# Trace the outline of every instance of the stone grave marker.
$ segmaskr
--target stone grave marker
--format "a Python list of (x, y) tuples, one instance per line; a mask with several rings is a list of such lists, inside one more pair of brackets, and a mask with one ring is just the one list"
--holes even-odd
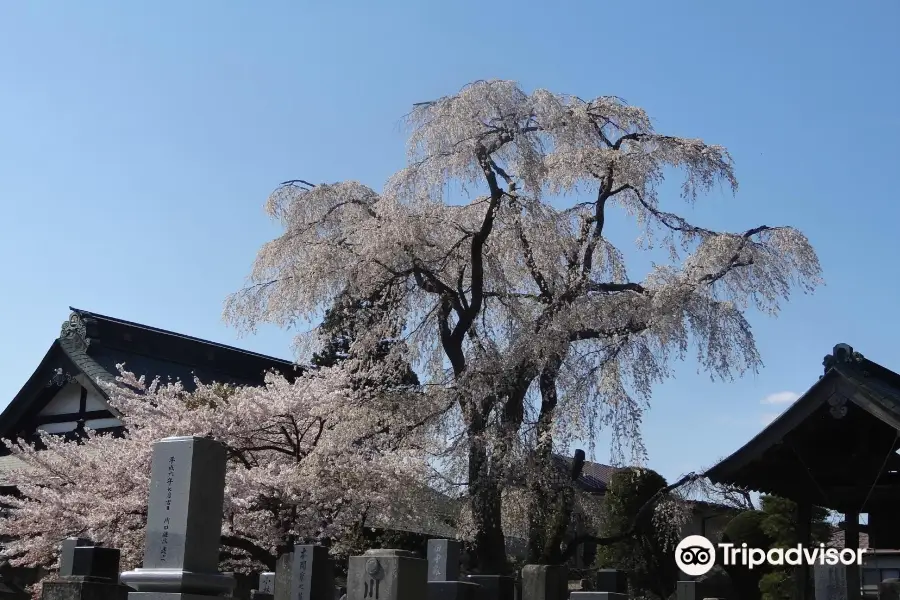
[(275, 583), (275, 572), (264, 572), (259, 575), (258, 591), (259, 593), (274, 595)]
[(93, 546), (94, 542), (85, 538), (67, 538), (62, 542), (59, 563), (59, 576), (71, 576), (74, 551), (75, 547), (86, 547)]
[(700, 585), (697, 581), (689, 580), (684, 581), (678, 581), (676, 584), (676, 600), (702, 600), (702, 597), (700, 589)]
[(597, 571), (594, 588), (596, 591), (611, 592), (623, 594), (628, 594), (628, 587), (627, 572), (614, 569), (601, 569)]
[(119, 576), (120, 552), (116, 549), (87, 546), (69, 546), (72, 550), (70, 562), (67, 566), (70, 573), (54, 580), (44, 581), (42, 588), (42, 600), (126, 600), (130, 589), (126, 586), (118, 583)]
[(273, 588), (275, 600), (333, 600), (335, 585), (334, 587), (333, 565), (328, 555), (328, 549), (322, 546), (308, 545), (295, 545), (293, 551), (280, 556), (276, 568)]
[(234, 578), (218, 571), (225, 481), (226, 455), (224, 446), (209, 438), (188, 436), (162, 439), (153, 444), (145, 547), (142, 568), (121, 574), (120, 581), (138, 591), (129, 593), (129, 600), (191, 600), (216, 596), (231, 592), (235, 586)]
[(563, 565), (525, 565), (522, 570), (522, 587), (521, 600), (567, 600), (568, 594), (568, 568)]
[(461, 543), (455, 540), (441, 539), (430, 539), (427, 548), (428, 573), (427, 580), (427, 600), (476, 600), (479, 587), (476, 583), (459, 581), (459, 571), (461, 548)]
[(251, 590), (251, 600), (274, 600), (275, 578), (275, 572), (264, 572), (259, 575), (259, 577), (257, 589)]
[(347, 581), (347, 600), (421, 600), (427, 596), (428, 561), (416, 557), (412, 552), (389, 549), (367, 550), (362, 556), (350, 557)]
[(443, 539), (429, 539), (427, 545), (428, 575), (428, 582), (458, 581), (460, 572), (460, 559), (461, 543), (455, 540)]

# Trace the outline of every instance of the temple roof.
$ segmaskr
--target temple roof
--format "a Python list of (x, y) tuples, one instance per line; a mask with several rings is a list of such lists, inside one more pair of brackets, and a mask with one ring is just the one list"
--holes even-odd
[(733, 485), (837, 510), (861, 511), (872, 506), (900, 501), (900, 457), (896, 453), (900, 428), (900, 375), (864, 357), (845, 344), (838, 344), (825, 361), (825, 374), (782, 414), (746, 444), (705, 473), (713, 482)]
[(71, 314), (35, 371), (19, 392), (0, 414), (0, 438), (14, 436), (30, 417), (38, 413), (52, 398), (51, 382), (77, 378), (84, 384), (93, 387), (101, 396), (106, 397), (102, 384), (113, 382), (118, 375), (117, 364), (123, 364), (130, 371), (149, 380), (159, 377), (169, 380), (180, 380), (188, 390), (193, 389), (195, 377), (205, 383), (217, 382), (235, 385), (260, 385), (267, 371), (276, 371), (291, 378), (300, 368), (293, 362), (116, 318), (71, 308)]

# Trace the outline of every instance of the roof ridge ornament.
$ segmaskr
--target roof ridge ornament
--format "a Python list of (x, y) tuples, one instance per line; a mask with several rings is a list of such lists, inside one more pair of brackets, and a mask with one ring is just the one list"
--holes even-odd
[(825, 374), (832, 368), (839, 364), (846, 364), (861, 363), (864, 359), (863, 355), (854, 351), (850, 345), (843, 343), (839, 343), (834, 346), (832, 354), (826, 355), (823, 360)]
[[(72, 339), (81, 342), (85, 348), (89, 347), (93, 340), (87, 328), (96, 322), (89, 317), (84, 319), (78, 312), (71, 312), (69, 319), (62, 324), (60, 338)], [(96, 337), (96, 330), (94, 337)]]

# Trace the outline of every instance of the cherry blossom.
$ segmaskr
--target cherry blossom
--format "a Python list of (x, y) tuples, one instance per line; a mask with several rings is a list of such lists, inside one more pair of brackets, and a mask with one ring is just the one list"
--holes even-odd
[[(340, 555), (345, 534), (359, 525), (361, 514), (399, 516), (425, 524), (433, 517), (421, 482), (426, 471), (420, 429), (412, 426), (437, 409), (424, 399), (406, 403), (401, 391), (394, 390), (389, 398), (370, 391), (363, 397), (353, 390), (348, 370), (334, 368), (305, 373), (293, 381), (271, 374), (261, 387), (234, 387), (196, 382), (196, 390), (187, 392), (181, 382), (144, 381), (123, 369), (117, 384), (108, 388), (111, 405), (121, 412), (128, 431), (122, 438), (91, 432), (77, 444), (52, 435), (42, 435), (43, 450), (9, 440), (4, 443), (28, 466), (12, 475), (21, 496), (2, 499), (13, 509), (0, 519), (2, 534), (12, 537), (4, 552), (14, 565), (52, 565), (57, 559), (61, 539), (72, 536), (86, 537), (121, 550), (124, 569), (140, 566), (146, 517), (152, 442), (165, 437), (187, 435), (208, 436), (223, 443), (228, 450), (222, 543), (226, 556), (222, 568), (241, 570), (272, 568), (282, 546), (303, 542), (326, 542)], [(404, 411), (392, 410), (395, 404), (404, 403)]]

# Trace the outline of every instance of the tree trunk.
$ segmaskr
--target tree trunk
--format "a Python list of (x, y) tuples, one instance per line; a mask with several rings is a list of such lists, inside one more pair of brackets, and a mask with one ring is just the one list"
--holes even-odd
[(476, 439), (470, 440), (469, 457), (469, 501), (474, 527), (474, 536), (473, 559), (477, 569), (482, 574), (493, 574), (500, 575), (507, 574), (508, 568), (504, 537), (501, 520), (501, 500), (499, 483), (491, 467), (483, 442)]

